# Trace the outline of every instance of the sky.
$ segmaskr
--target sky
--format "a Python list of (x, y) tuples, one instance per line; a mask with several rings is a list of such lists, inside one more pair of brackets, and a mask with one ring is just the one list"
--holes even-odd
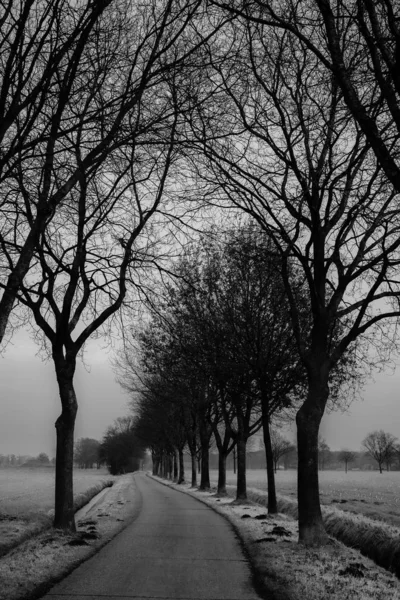
[[(37, 456), (41, 452), (45, 452), (51, 457), (55, 456), (56, 441), (55, 422), (61, 411), (61, 405), (58, 393), (55, 371), (51, 361), (43, 362), (37, 354), (38, 348), (25, 331), (19, 331), (12, 339), (0, 360), (0, 453)], [(112, 356), (100, 341), (90, 341), (85, 354), (85, 368), (81, 361), (77, 367), (75, 386), (79, 405), (74, 438), (88, 437), (100, 440), (106, 429), (116, 418), (127, 415), (129, 398), (116, 383), (110, 360)]]
[[(55, 422), (61, 409), (54, 369), (51, 361), (45, 363), (37, 355), (37, 347), (26, 332), (18, 331), (0, 358), (0, 453), (37, 456), (41, 452), (45, 452), (51, 457), (55, 455)], [(359, 450), (363, 439), (371, 430), (382, 429), (400, 438), (400, 365), (393, 375), (392, 370), (378, 374), (367, 384), (360, 400), (354, 402), (346, 413), (337, 412), (324, 416), (321, 427), (321, 433), (332, 450), (348, 449)], [(112, 352), (100, 341), (90, 341), (85, 356), (85, 366), (78, 364), (75, 385), (79, 404), (75, 433), (76, 438), (89, 437), (101, 440), (106, 429), (116, 418), (127, 414), (129, 399), (117, 383), (111, 366)], [(293, 427), (288, 435), (294, 437), (296, 432)]]

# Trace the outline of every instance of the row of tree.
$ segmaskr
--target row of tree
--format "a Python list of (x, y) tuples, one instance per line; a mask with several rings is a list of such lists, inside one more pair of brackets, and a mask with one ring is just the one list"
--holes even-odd
[(55, 463), (55, 459), (50, 459), (46, 453), (41, 453), (35, 457), (28, 455), (18, 455), (12, 454), (4, 455), (0, 454), (0, 468), (14, 467), (35, 466), (47, 466)]
[[(184, 479), (183, 464), (184, 451), (187, 447), (192, 459), (192, 485), (196, 485), (196, 460), (201, 459), (201, 490), (209, 487), (209, 450), (212, 443), (217, 447), (219, 458), (218, 495), (226, 495), (226, 458), (234, 448), (237, 459), (237, 501), (246, 501), (246, 448), (248, 440), (261, 428), (264, 439), (268, 481), (268, 509), (271, 514), (277, 512), (274, 471), (280, 457), (292, 449), (292, 445), (271, 426), (272, 420), (290, 418), (305, 396), (307, 376), (299, 357), (290, 317), (290, 309), (281, 275), (282, 261), (258, 226), (243, 222), (240, 226), (229, 230), (213, 229), (196, 244), (189, 246), (176, 265), (175, 279), (157, 292), (157, 299), (150, 322), (136, 335), (125, 332), (125, 348), (117, 364), (120, 384), (133, 396), (132, 407), (138, 417), (135, 433), (152, 451), (155, 472), (173, 473), (181, 483)], [(347, 354), (331, 377), (331, 403), (338, 403), (345, 390), (348, 399), (348, 382), (353, 383), (351, 355)], [(290, 277), (296, 280), (297, 307), (302, 311), (300, 327), (304, 330), (310, 329), (310, 316), (301, 282), (294, 268)]]
[[(395, 0), (291, 0), (273, 1), (211, 0), (100, 0), (96, 2), (57, 0), (7, 0), (2, 6), (0, 105), (0, 250), (0, 340), (15, 325), (28, 320), (54, 364), (62, 406), (57, 428), (55, 525), (74, 528), (72, 484), (73, 436), (77, 405), (74, 383), (76, 360), (90, 336), (101, 330), (127, 299), (127, 289), (143, 289), (142, 274), (168, 254), (169, 233), (178, 244), (184, 237), (170, 228), (186, 223), (200, 201), (213, 218), (217, 207), (244, 212), (257, 222), (273, 255), (278, 255), (288, 314), (299, 369), (305, 372), (304, 392), (296, 413), (298, 451), (300, 539), (308, 544), (327, 541), (320, 509), (318, 482), (318, 430), (338, 374), (349, 359), (355, 372), (363, 360), (376, 363), (365, 343), (369, 338), (385, 360), (396, 339), (396, 328), (385, 327), (399, 318), (400, 210), (399, 28), (400, 7)], [(238, 425), (238, 452), (256, 421)], [(235, 364), (240, 381), (242, 365), (228, 359), (222, 371)]]
[(29, 323), (43, 353), (54, 362), (62, 410), (57, 422), (56, 479), (54, 526), (74, 530), (73, 491), (72, 477), (75, 421), (78, 405), (74, 384), (76, 362), (90, 336), (107, 332), (106, 323), (117, 314), (127, 297), (127, 290), (140, 290), (142, 271), (152, 268), (159, 243), (165, 251), (165, 227), (172, 229), (174, 221), (181, 227), (185, 220), (182, 176), (182, 156), (176, 144), (177, 128), (194, 100), (187, 83), (203, 62), (202, 46), (220, 29), (218, 19), (213, 21), (200, 0), (147, 0), (139, 3), (134, 0), (20, 0), (7, 0), (1, 4), (0, 77), (0, 287), (0, 341), (6, 342), (16, 326)]

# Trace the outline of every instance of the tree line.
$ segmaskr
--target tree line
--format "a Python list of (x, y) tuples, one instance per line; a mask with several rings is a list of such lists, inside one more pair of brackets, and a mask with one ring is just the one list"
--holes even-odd
[[(303, 392), (283, 391), (282, 398), (298, 397), (296, 409), (300, 540), (311, 545), (327, 542), (318, 497), (318, 431), (326, 406), (340, 391), (341, 373), (358, 380), (367, 364), (386, 360), (397, 342), (400, 226), (398, 200), (400, 189), (399, 140), (399, 5), (392, 0), (286, 0), (282, 1), (194, 0), (68, 2), (64, 0), (7, 0), (1, 7), (0, 140), (0, 266), (0, 338), (6, 342), (15, 327), (30, 323), (43, 351), (54, 362), (62, 410), (57, 423), (55, 526), (73, 529), (72, 474), (74, 426), (78, 404), (74, 387), (75, 364), (90, 336), (105, 333), (120, 309), (146, 293), (149, 271), (171, 268), (168, 262), (193, 222), (194, 208), (201, 207), (198, 217), (212, 218), (217, 209), (245, 213), (263, 233), (269, 257), (278, 257), (282, 296), (296, 351), (289, 370), (304, 372)], [(219, 393), (231, 397), (239, 424), (231, 429), (230, 440), (218, 439), (224, 453), (235, 439), (240, 464), (247, 438), (256, 427), (255, 405), (261, 396), (273, 403), (259, 367), (257, 391), (241, 401), (235, 390), (250, 390), (244, 362), (218, 347), (223, 361), (218, 378)], [(204, 385), (194, 375), (190, 385), (202, 395)], [(236, 369), (235, 385), (224, 383), (231, 369)], [(238, 318), (237, 306), (231, 307), (231, 316)], [(201, 434), (205, 441), (210, 432), (206, 426)], [(171, 361), (171, 374), (179, 366)], [(215, 392), (206, 386), (207, 397)]]
[[(290, 316), (290, 308), (281, 274), (282, 260), (260, 228), (250, 223), (245, 222), (225, 230), (214, 228), (200, 239), (199, 244), (191, 244), (176, 264), (174, 279), (157, 289), (150, 320), (142, 330), (125, 332), (125, 346), (116, 364), (119, 382), (132, 397), (131, 406), (137, 417), (135, 435), (151, 448), (154, 472), (166, 474), (172, 471), (180, 484), (184, 479), (184, 451), (189, 450), (192, 463), (191, 485), (196, 485), (196, 460), (201, 464), (200, 489), (209, 489), (209, 450), (213, 443), (219, 454), (217, 494), (226, 495), (226, 458), (235, 449), (237, 465), (237, 482), (236, 501), (246, 501), (246, 448), (250, 437), (262, 429), (267, 469), (269, 513), (277, 513), (277, 503), (274, 474), (278, 459), (294, 447), (273, 426), (275, 420), (284, 421), (293, 418), (306, 394), (307, 376), (299, 356)], [(348, 352), (331, 376), (331, 408), (348, 400), (354, 383), (353, 356)], [(303, 332), (310, 329), (309, 309), (301, 280), (294, 268), (292, 272)]]

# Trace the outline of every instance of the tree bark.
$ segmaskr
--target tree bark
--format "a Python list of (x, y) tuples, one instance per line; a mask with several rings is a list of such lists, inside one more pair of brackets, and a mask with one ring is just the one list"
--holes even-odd
[(191, 453), (191, 486), (192, 488), (197, 487), (197, 470), (196, 457), (196, 453)]
[(211, 432), (206, 424), (201, 424), (199, 430), (201, 450), (201, 467), (200, 490), (210, 490), (209, 460), (209, 446), (210, 442)]
[[(174, 462), (173, 457), (169, 454), (167, 457), (168, 478), (168, 479), (172, 480), (173, 478)], [(175, 457), (175, 454), (174, 455)]]
[(320, 504), (318, 472), (318, 435), (320, 423), (323, 415), (323, 408), (321, 411), (321, 401), (324, 406), (323, 398), (314, 398), (316, 393), (327, 397), (328, 391), (315, 390), (311, 385), (308, 398), (296, 414), (298, 449), (298, 502), (299, 524), (299, 541), (307, 545), (321, 545), (326, 543), (328, 539), (323, 522)]
[(268, 414), (263, 412), (263, 436), (265, 449), (267, 473), (268, 493), (268, 514), (277, 514), (278, 512), (276, 492), (274, 466), (274, 460), (271, 441)]
[(207, 440), (207, 444), (202, 445), (201, 451), (202, 449), (201, 456), (201, 474), (200, 485), (199, 490), (209, 490), (210, 488), (209, 462), (209, 443)]
[(55, 495), (55, 506), (54, 527), (74, 531), (76, 530), (74, 516), (73, 487), (73, 462), (74, 440), (74, 429), (77, 410), (77, 403), (75, 391), (73, 385), (73, 378), (75, 370), (75, 360), (69, 365), (64, 359), (55, 363), (60, 395), (62, 406), (62, 412), (55, 424), (57, 433), (56, 456)]
[(246, 440), (243, 435), (239, 435), (237, 441), (237, 480), (236, 501), (246, 501), (247, 499), (246, 469)]
[(219, 449), (218, 472), (218, 477), (217, 496), (227, 496), (226, 483), (226, 465), (227, 455), (223, 449)]
[(179, 448), (178, 452), (179, 456), (179, 467), (178, 484), (184, 483), (185, 480), (184, 463), (183, 448)]

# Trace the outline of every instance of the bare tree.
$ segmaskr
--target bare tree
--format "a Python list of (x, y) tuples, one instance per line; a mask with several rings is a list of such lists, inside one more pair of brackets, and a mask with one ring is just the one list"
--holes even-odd
[(345, 449), (340, 452), (338, 457), (339, 461), (344, 463), (345, 467), (345, 472), (347, 473), (348, 468), (348, 464), (354, 461), (357, 455), (353, 452)]
[(343, 94), (343, 98), (376, 157), (387, 178), (396, 190), (400, 193), (400, 165), (399, 160), (400, 138), (400, 82), (399, 77), (400, 49), (400, 6), (396, 0), (310, 0), (303, 2), (291, 0), (243, 3), (235, 0), (225, 2), (214, 0), (212, 3), (249, 22), (275, 28), (281, 28), (297, 39), (302, 45), (313, 53), (323, 69), (332, 73)]
[[(104, 36), (118, 26), (113, 19), (105, 29), (103, 14), (111, 0), (90, 3), (79, 1), (72, 5), (65, 0), (26, 0), (17, 3), (9, 0), (2, 4), (0, 54), (3, 67), (0, 79), (0, 138), (2, 149), (0, 156), (0, 188), (1, 192), (0, 215), (0, 284), (3, 290), (0, 302), (0, 343), (4, 336), (11, 311), (15, 302), (15, 294), (29, 269), (36, 244), (58, 205), (65, 199), (78, 180), (80, 171), (92, 168), (101, 160), (115, 136), (115, 123), (106, 123), (115, 107), (115, 97), (106, 97), (108, 84), (103, 66), (107, 63), (121, 73), (112, 56), (112, 47), (106, 48)], [(66, 159), (73, 137), (92, 135), (92, 143), (81, 158), (79, 169)]]
[[(40, 158), (25, 181), (28, 189), (39, 188), (48, 171), (52, 179), (50, 190), (63, 189), (65, 179), (73, 172), (74, 186), (69, 186), (68, 201), (60, 203), (38, 239), (29, 272), (17, 294), (17, 300), (28, 309), (54, 363), (61, 398), (62, 412), (56, 423), (57, 439), (55, 526), (74, 529), (72, 477), (74, 424), (78, 405), (74, 385), (76, 361), (89, 337), (99, 332), (108, 319), (122, 307), (129, 284), (140, 288), (142, 270), (155, 262), (157, 237), (170, 227), (173, 207), (178, 218), (179, 171), (175, 137), (178, 120), (188, 100), (179, 84), (186, 69), (190, 70), (188, 59), (197, 60), (194, 51), (204, 43), (195, 23), (199, 3), (153, 2), (144, 3), (117, 2), (105, 14), (92, 46), (88, 47), (86, 58), (88, 65), (99, 60), (100, 81), (80, 79), (77, 98), (67, 98), (66, 115), (77, 115), (78, 125), (73, 131), (68, 131), (68, 119), (59, 118), (58, 126), (67, 128), (66, 138), (57, 150), (53, 148), (51, 169), (45, 160), (43, 168)], [(85, 96), (100, 84), (104, 84), (99, 97), (95, 96), (93, 102), (106, 106), (107, 110), (94, 129), (90, 127), (91, 104)]]
[[(364, 136), (348, 109), (339, 86), (328, 69), (295, 37), (280, 29), (272, 29), (261, 22), (235, 20), (225, 32), (228, 40), (224, 60), (215, 61), (210, 86), (216, 82), (215, 95), (191, 122), (191, 145), (197, 146), (198, 154), (193, 166), (215, 204), (234, 206), (252, 216), (272, 239), (282, 259), (282, 273), (289, 302), (294, 334), (308, 381), (307, 395), (296, 415), (298, 449), (299, 539), (308, 544), (326, 543), (327, 539), (320, 508), (318, 478), (318, 431), (330, 394), (335, 390), (334, 369), (343, 374), (347, 371), (357, 384), (367, 357), (364, 344), (370, 331), (369, 339), (384, 355), (396, 337), (396, 331), (384, 328), (384, 319), (398, 319), (400, 223), (397, 194), (384, 176)], [(311, 321), (309, 329), (301, 326), (301, 316), (304, 306), (290, 276), (294, 269), (305, 288)]]
[(366, 436), (362, 443), (363, 446), (371, 457), (377, 461), (380, 473), (382, 473), (382, 467), (385, 462), (388, 466), (389, 465), (396, 453), (396, 442), (397, 438), (391, 434), (387, 433), (382, 430), (372, 432)]
[(288, 440), (276, 429), (271, 429), (271, 442), (274, 464), (274, 469), (276, 473), (280, 459), (286, 455), (294, 450), (294, 445)]

